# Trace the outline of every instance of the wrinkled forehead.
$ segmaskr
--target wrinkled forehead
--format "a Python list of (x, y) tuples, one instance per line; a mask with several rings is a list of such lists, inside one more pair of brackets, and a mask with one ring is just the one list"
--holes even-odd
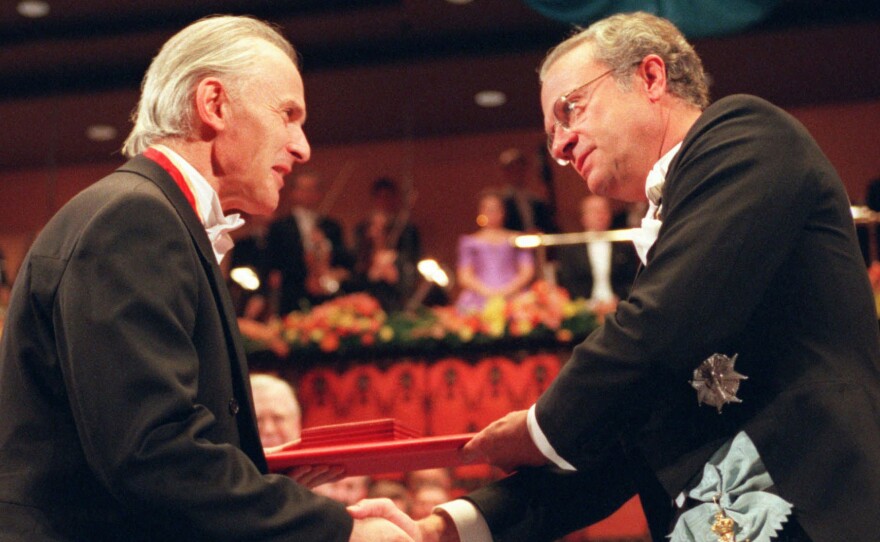
[(267, 388), (253, 394), (253, 399), (255, 404), (255, 408), (265, 413), (286, 413), (295, 411), (297, 408), (295, 401), (290, 394), (282, 389)]

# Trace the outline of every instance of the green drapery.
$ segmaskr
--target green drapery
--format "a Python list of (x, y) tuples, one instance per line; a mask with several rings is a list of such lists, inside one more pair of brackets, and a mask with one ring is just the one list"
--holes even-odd
[(764, 20), (779, 4), (781, 0), (523, 0), (531, 8), (550, 18), (580, 26), (586, 26), (599, 19), (620, 12), (645, 11), (669, 19), (689, 38), (716, 36), (734, 33), (743, 30)]

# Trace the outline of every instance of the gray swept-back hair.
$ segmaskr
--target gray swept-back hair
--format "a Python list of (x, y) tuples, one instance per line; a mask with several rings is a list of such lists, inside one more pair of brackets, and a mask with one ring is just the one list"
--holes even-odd
[(214, 16), (199, 20), (183, 29), (166, 42), (151, 63), (141, 85), (141, 98), (132, 116), (133, 128), (122, 148), (123, 154), (130, 157), (139, 154), (159, 138), (189, 136), (195, 128), (194, 94), (200, 80), (213, 76), (222, 78), (234, 89), (239, 88), (250, 73), (260, 53), (255, 50), (255, 42), (263, 41), (278, 47), (298, 66), (298, 56), (292, 45), (274, 28), (265, 22), (245, 16)]
[(670, 93), (701, 109), (705, 108), (709, 102), (708, 82), (700, 58), (679, 30), (669, 20), (644, 12), (635, 12), (614, 15), (596, 22), (584, 30), (580, 30), (551, 50), (544, 59), (539, 69), (539, 76), (542, 83), (550, 66), (567, 53), (587, 43), (592, 45), (593, 58), (614, 70), (614, 77), (621, 89), (628, 90), (632, 70), (646, 55), (656, 54), (665, 61), (667, 73), (667, 85)]

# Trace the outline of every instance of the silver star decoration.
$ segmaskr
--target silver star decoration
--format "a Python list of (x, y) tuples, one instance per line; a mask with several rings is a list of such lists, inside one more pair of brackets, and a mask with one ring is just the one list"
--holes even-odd
[(705, 360), (694, 371), (694, 379), (689, 383), (697, 392), (698, 404), (705, 404), (716, 407), (720, 415), (723, 404), (743, 402), (736, 395), (741, 381), (749, 378), (735, 371), (734, 367), (738, 353), (731, 358), (725, 355), (716, 353)]

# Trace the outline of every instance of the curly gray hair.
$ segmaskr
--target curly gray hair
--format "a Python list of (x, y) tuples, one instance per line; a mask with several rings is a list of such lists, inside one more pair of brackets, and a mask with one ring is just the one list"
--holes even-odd
[(596, 22), (584, 30), (580, 30), (551, 50), (544, 59), (539, 70), (540, 79), (542, 83), (550, 66), (567, 53), (585, 44), (591, 44), (594, 59), (614, 70), (614, 77), (621, 89), (628, 90), (632, 69), (647, 55), (655, 54), (662, 58), (666, 64), (668, 87), (670, 93), (701, 109), (705, 108), (709, 102), (708, 82), (700, 58), (679, 30), (669, 20), (644, 12), (635, 12), (614, 15)]

